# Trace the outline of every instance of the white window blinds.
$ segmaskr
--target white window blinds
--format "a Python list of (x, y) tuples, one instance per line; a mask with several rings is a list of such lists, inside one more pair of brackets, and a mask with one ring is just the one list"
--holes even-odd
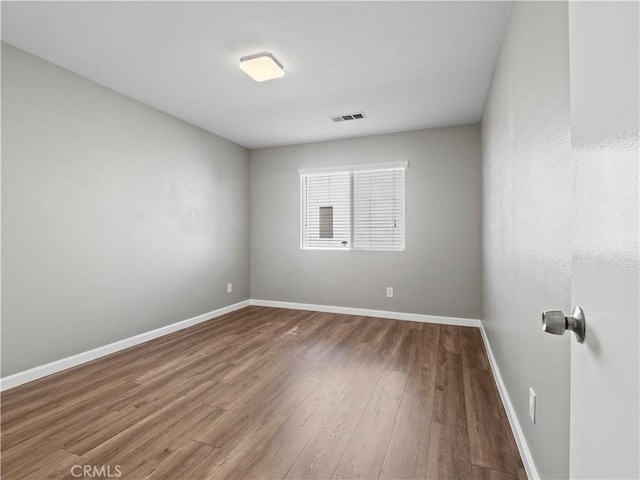
[(332, 249), (351, 249), (401, 251), (405, 249), (405, 213), (404, 191), (406, 162), (402, 163), (364, 166), (355, 166), (342, 171), (312, 170), (301, 171), (302, 213), (301, 248)]
[(350, 244), (351, 217), (350, 194), (351, 175), (347, 172), (341, 173), (314, 175), (307, 175), (302, 177), (304, 193), (304, 223), (303, 244), (304, 248), (344, 248)]
[(355, 247), (370, 250), (404, 250), (404, 177), (405, 169), (398, 169), (359, 171), (353, 173), (353, 201), (354, 223), (353, 234)]

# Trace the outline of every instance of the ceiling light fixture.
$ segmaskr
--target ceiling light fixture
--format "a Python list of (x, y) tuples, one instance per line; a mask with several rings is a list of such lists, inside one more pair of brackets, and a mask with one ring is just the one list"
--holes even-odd
[(243, 57), (240, 60), (240, 68), (254, 80), (260, 82), (283, 77), (284, 73), (282, 64), (271, 54), (267, 52), (263, 52)]

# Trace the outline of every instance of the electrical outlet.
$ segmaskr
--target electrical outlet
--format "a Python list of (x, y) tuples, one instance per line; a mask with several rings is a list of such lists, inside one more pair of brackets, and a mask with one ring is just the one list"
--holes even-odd
[(393, 291), (393, 287), (386, 287), (386, 295), (388, 298), (392, 298), (394, 296)]
[(533, 389), (529, 387), (529, 415), (531, 419), (532, 423), (536, 424), (536, 395)]
[(231, 293), (232, 291), (232, 283), (227, 283), (227, 293)]

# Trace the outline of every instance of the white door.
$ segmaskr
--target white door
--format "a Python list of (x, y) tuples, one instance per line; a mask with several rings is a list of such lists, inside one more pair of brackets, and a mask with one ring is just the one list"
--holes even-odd
[(573, 236), (572, 303), (584, 307), (587, 328), (584, 345), (572, 341), (571, 375), (570, 474), (572, 478), (640, 478), (639, 403), (640, 286), (639, 275), (639, 68), (639, 30), (640, 18), (639, 3), (635, 2), (569, 2), (571, 113), (573, 156)]

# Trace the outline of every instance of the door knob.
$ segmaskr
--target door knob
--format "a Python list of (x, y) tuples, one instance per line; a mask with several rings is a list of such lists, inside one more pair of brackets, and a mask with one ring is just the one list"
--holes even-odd
[(561, 311), (545, 311), (542, 315), (542, 327), (544, 332), (557, 335), (562, 335), (567, 330), (573, 331), (576, 335), (577, 343), (583, 343), (586, 329), (586, 321), (584, 312), (580, 306), (576, 306), (572, 312), (572, 316), (568, 317)]

